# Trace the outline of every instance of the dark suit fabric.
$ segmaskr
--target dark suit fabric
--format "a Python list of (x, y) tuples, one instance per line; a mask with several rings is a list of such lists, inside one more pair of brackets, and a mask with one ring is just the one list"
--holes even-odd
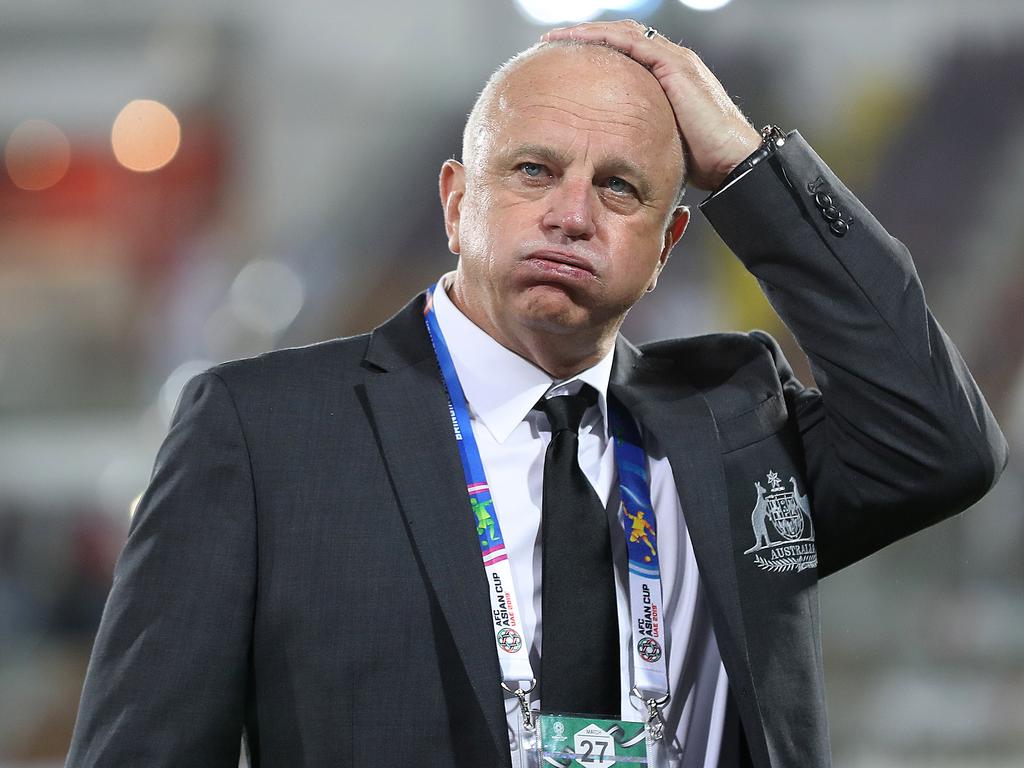
[[(120, 560), (91, 659), (68, 766), (234, 766), (244, 728), (253, 766), (507, 766), (509, 753), (485, 580), (442, 384), (417, 300), (370, 334), (224, 363), (193, 379), (184, 390)], [(960, 357), (929, 312), (910, 258), (795, 133), (777, 154), (701, 206), (719, 233), (755, 276), (810, 358), (821, 392), (798, 383), (773, 340), (763, 333), (710, 335), (634, 347), (619, 339), (610, 389), (668, 453), (733, 695), (754, 766), (827, 766), (829, 757), (816, 586), (819, 578), (969, 506), (992, 485), (1006, 461), (1006, 443)], [(770, 470), (798, 480), (812, 507), (820, 567), (776, 573), (757, 568), (749, 554), (755, 488)], [(812, 199), (825, 188), (852, 225), (842, 238), (833, 234)], [(676, 638), (670, 652), (683, 652), (686, 638)]]

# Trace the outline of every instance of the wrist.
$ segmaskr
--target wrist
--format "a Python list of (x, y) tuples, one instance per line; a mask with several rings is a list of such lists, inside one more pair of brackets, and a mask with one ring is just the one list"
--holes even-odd
[(760, 131), (760, 144), (749, 154), (731, 169), (715, 189), (716, 192), (726, 186), (736, 179), (773, 154), (777, 149), (785, 144), (785, 134), (777, 126), (767, 125)]

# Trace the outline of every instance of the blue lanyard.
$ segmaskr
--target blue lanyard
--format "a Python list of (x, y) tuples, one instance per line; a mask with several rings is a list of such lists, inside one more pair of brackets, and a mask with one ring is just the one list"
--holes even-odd
[[(656, 518), (651, 501), (646, 458), (637, 424), (614, 398), (608, 397), (608, 409), (620, 489), (620, 511), (627, 544), (635, 683), (634, 692), (646, 699), (668, 696), (665, 652), (665, 622), (663, 616)], [(426, 324), (449, 398), (449, 412), (460, 456), (484, 566), (489, 575), (490, 593), (496, 644), (504, 681), (508, 683), (532, 680), (532, 674), (521, 624), (508, 555), (473, 431), (466, 399), (449, 350), (436, 318), (433, 303), (436, 284), (427, 291), (424, 313)]]

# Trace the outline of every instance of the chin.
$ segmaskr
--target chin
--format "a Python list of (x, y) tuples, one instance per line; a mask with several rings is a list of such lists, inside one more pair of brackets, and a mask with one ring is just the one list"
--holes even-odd
[(569, 334), (592, 330), (595, 324), (590, 310), (573, 299), (568, 292), (557, 286), (541, 285), (530, 288), (525, 296), (519, 298), (520, 306), (517, 313), (520, 324), (532, 330), (556, 334)]

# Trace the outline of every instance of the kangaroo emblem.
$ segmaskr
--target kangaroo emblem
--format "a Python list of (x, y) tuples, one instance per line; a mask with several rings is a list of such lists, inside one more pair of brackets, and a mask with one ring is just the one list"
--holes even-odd
[(751, 518), (752, 525), (755, 536), (755, 544), (743, 553), (748, 554), (771, 544), (767, 531), (766, 522), (768, 515), (767, 505), (764, 498), (766, 490), (759, 482), (755, 482), (758, 496)]
[(801, 510), (806, 518), (808, 527), (807, 538), (814, 539), (814, 528), (808, 498), (806, 494), (800, 494), (797, 485), (796, 479), (791, 476), (789, 480), (791, 485), (793, 495), (797, 502)]

